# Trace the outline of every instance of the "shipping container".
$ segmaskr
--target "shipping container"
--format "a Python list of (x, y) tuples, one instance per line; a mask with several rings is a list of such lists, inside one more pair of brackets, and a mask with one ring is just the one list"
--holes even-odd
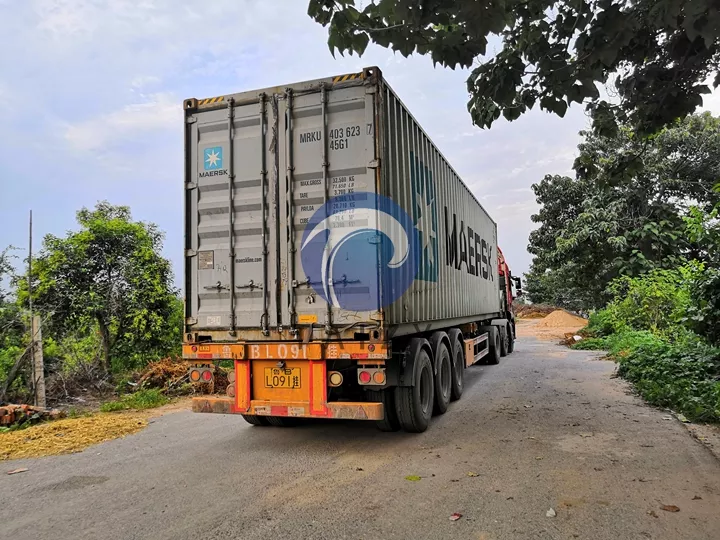
[[(197, 377), (205, 360), (236, 359), (233, 395), (224, 412), (245, 412), (247, 417), (318, 416), (330, 400), (327, 387), (319, 410), (296, 404), (320, 402), (300, 387), (326, 384), (332, 360), (377, 359), (368, 369), (380, 369), (411, 347), (411, 339), (425, 339), (428, 344), (453, 330), (463, 348), (473, 342), (472, 362), (489, 352), (494, 324), (498, 339), (512, 339), (515, 325), (509, 312), (505, 276), (498, 273), (497, 226), (375, 67), (358, 73), (206, 99), (185, 100), (185, 359), (195, 362)], [(284, 368), (299, 386), (272, 395), (272, 363), (278, 359), (300, 362), (297, 368)], [(372, 392), (394, 387), (392, 381), (384, 380)], [(485, 341), (485, 354), (475, 350)], [(198, 408), (213, 408), (204, 401)]]

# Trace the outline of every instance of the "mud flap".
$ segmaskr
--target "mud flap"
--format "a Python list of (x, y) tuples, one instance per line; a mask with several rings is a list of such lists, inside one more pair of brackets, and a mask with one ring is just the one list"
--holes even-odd
[(398, 382), (398, 386), (411, 387), (415, 379), (415, 360), (418, 356), (418, 352), (424, 347), (426, 348), (431, 358), (433, 353), (429, 343), (425, 338), (412, 338), (408, 344), (403, 354), (400, 367), (400, 374)]

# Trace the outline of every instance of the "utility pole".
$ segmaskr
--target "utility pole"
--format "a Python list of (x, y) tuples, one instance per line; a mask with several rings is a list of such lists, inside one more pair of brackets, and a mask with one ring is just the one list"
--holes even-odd
[(29, 231), (28, 283), (29, 303), (31, 326), (31, 335), (30, 352), (35, 400), (35, 405), (39, 407), (46, 407), (46, 399), (43, 350), (41, 324), (41, 318), (34, 315), (33, 307), (32, 268), (32, 259), (33, 255), (32, 246), (32, 211), (30, 209)]

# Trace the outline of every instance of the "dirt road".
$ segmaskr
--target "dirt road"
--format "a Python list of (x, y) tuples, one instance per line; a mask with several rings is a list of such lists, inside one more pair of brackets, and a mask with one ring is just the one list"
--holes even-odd
[[(518, 341), (515, 353), (497, 365), (470, 368), (465, 396), (422, 435), (377, 433), (371, 425), (352, 423), (318, 424), (292, 429), (250, 427), (237, 417), (178, 412), (156, 419), (144, 432), (72, 455), (0, 463), (0, 537), (16, 540), (75, 539), (311, 539), (561, 539), (717, 539), (720, 526), (720, 463), (675, 420), (633, 398), (622, 381), (611, 378), (614, 366), (591, 353), (567, 350), (548, 341), (525, 336)], [(28, 472), (7, 477), (4, 471), (27, 466)], [(678, 512), (663, 511), (662, 505), (676, 505)], [(449, 520), (452, 513), (463, 514), (458, 521)]]

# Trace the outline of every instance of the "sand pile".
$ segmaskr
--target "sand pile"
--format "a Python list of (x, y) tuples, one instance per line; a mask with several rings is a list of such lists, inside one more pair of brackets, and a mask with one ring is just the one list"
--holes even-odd
[(517, 317), (529, 319), (543, 318), (557, 309), (556, 307), (544, 304), (514, 304), (514, 310)]
[(556, 310), (537, 323), (537, 327), (552, 328), (581, 328), (587, 325), (587, 320), (569, 313), (563, 310)]

